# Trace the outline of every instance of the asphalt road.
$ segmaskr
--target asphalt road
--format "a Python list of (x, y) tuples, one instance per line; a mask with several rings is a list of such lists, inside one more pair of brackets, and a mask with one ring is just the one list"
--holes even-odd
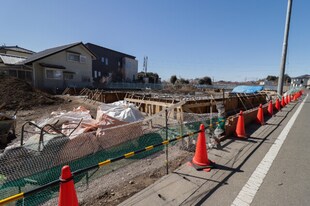
[(279, 205), (283, 206), (300, 205), (310, 205), (310, 131), (310, 97), (308, 97), (305, 102), (299, 114), (278, 154), (264, 180), (251, 205), (256, 206), (265, 205), (263, 206), (272, 205), (272, 206)]

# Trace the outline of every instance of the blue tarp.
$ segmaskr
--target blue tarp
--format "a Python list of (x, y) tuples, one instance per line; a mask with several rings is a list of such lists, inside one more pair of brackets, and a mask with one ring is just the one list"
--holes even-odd
[(232, 91), (232, 93), (256, 93), (263, 90), (265, 88), (262, 86), (248, 86), (243, 85), (235, 87)]

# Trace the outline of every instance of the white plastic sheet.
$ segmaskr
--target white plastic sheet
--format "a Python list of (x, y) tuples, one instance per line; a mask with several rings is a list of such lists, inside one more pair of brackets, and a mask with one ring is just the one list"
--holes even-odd
[(140, 121), (138, 120), (143, 120), (144, 118), (143, 114), (138, 110), (134, 104), (130, 104), (125, 101), (120, 101), (109, 104), (102, 104), (98, 107), (97, 112), (97, 116), (96, 120), (101, 122), (103, 115), (107, 115), (117, 119), (121, 121), (129, 122)]

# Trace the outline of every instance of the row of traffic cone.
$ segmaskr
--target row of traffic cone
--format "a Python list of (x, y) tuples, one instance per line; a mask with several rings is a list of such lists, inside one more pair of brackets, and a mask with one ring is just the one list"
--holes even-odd
[[(247, 136), (245, 130), (245, 126), (243, 113), (242, 109), (239, 114), (238, 121), (237, 119), (237, 124), (235, 132), (237, 137), (242, 138), (246, 138)], [(264, 114), (262, 106), (262, 104), (260, 104), (258, 110), (257, 114), (256, 119), (257, 122), (262, 125), (265, 123), (264, 120)], [(272, 101), (270, 101), (268, 107), (268, 113), (272, 115), (273, 113), (273, 106)]]
[[(275, 104), (275, 108), (279, 111), (288, 104), (292, 101), (297, 101), (299, 97), (303, 94), (303, 92), (302, 90), (292, 95), (287, 95), (286, 97), (282, 96), (282, 98), (281, 103), (277, 97)], [(241, 110), (238, 117), (237, 124), (235, 132), (237, 137), (242, 138), (246, 138), (245, 126), (244, 122), (243, 111)], [(258, 110), (256, 118), (256, 120), (259, 124), (263, 125), (265, 124), (264, 119), (264, 114), (262, 106), (262, 104), (260, 104)], [(273, 105), (272, 100), (270, 100), (268, 105), (267, 112), (271, 117), (273, 114), (273, 110), (274, 106)]]
[[(208, 153), (206, 144), (205, 129), (204, 125), (202, 123), (200, 126), (200, 133), (198, 134), (195, 153), (193, 159), (188, 163), (192, 166), (197, 170), (210, 171), (211, 169), (212, 168), (216, 166), (215, 163), (208, 158)], [(237, 123), (236, 131), (236, 135), (240, 138), (246, 138), (244, 119), (243, 115), (243, 111), (240, 111)], [(280, 102), (278, 98), (275, 103), (275, 108), (279, 111), (281, 110), (281, 106), (283, 107), (291, 102), (292, 100), (295, 101), (301, 96), (301, 93), (298, 93), (299, 96), (294, 95), (293, 98), (289, 95), (287, 95), (286, 100), (283, 96), (280, 104)], [(256, 118), (257, 122), (261, 124), (261, 125), (265, 124), (264, 119), (264, 114), (262, 106), (262, 104), (260, 104), (258, 110), (258, 112)], [(269, 101), (268, 108), (267, 107), (267, 112), (271, 117), (273, 114), (273, 110), (274, 106), (272, 101)]]

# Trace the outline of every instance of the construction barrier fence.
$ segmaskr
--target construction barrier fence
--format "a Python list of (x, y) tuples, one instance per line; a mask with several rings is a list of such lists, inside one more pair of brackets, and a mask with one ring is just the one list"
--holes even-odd
[[(183, 123), (176, 121), (169, 113), (169, 107), (167, 110), (168, 114), (163, 113), (147, 120), (120, 125), (113, 127), (100, 129), (97, 133), (92, 132), (83, 134), (73, 139), (64, 138), (58, 134), (45, 134), (43, 143), (39, 143), (35, 130), (24, 135), (28, 142), (22, 146), (14, 148), (0, 154), (0, 200), (3, 201), (7, 198), (16, 205), (37, 205), (48, 204), (53, 198), (57, 197), (59, 189), (59, 177), (61, 169), (64, 165), (69, 165), (74, 174), (74, 180), (77, 190), (87, 187), (88, 183), (122, 167), (130, 164), (137, 160), (146, 158), (158, 152), (163, 151), (167, 144), (173, 146), (177, 140), (182, 140), (181, 144), (186, 144), (182, 142), (190, 136), (199, 132), (199, 126), (202, 122), (208, 128), (216, 128), (217, 114), (199, 114), (183, 113)], [(25, 128), (29, 132), (31, 128)], [(105, 166), (103, 170), (101, 166)]]
[[(152, 150), (158, 147), (163, 146), (181, 139), (192, 136), (201, 132), (199, 129), (198, 131), (192, 132), (191, 133), (161, 142), (154, 145), (150, 145), (142, 149), (130, 152), (129, 152), (118, 157), (117, 157), (103, 161), (88, 167), (76, 170), (77, 171), (72, 172), (73, 176), (74, 177), (79, 177), (77, 176), (82, 175), (86, 172), (96, 169), (114, 162), (116, 162), (123, 159), (132, 157), (141, 153)], [(6, 204), (10, 202), (29, 197), (48, 188), (54, 187), (59, 185), (60, 182), (65, 181), (69, 181), (67, 180), (62, 180), (58, 179), (49, 183), (34, 189), (30, 190), (26, 192), (22, 192), (11, 196), (2, 200), (0, 200), (0, 205), (2, 204)], [(25, 203), (23, 200), (23, 204)]]

